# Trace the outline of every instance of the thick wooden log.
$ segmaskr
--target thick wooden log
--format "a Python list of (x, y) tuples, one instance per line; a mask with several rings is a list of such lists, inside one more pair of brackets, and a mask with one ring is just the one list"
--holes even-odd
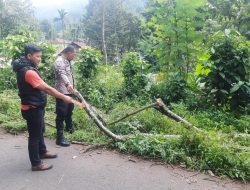
[(99, 115), (102, 113), (100, 113), (101, 111), (96, 108), (91, 106), (91, 107), (93, 111), (96, 115), (99, 120), (106, 126), (107, 126), (107, 123), (103, 117), (104, 116)]
[(88, 115), (95, 123), (99, 129), (103, 132), (109, 137), (116, 141), (120, 141), (123, 140), (123, 137), (119, 135), (117, 135), (113, 133), (107, 128), (106, 127), (102, 122), (103, 121), (100, 121), (93, 110), (93, 109), (83, 97), (78, 91), (75, 91), (74, 93), (81, 101), (85, 106), (85, 110)]

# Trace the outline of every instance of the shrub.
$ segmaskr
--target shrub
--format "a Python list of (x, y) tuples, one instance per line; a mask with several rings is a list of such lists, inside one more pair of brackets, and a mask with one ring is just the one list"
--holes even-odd
[(76, 76), (77, 82), (77, 87), (79, 91), (83, 94), (88, 97), (91, 92), (92, 94), (95, 88), (95, 84), (93, 84), (94, 76), (96, 76), (97, 72), (97, 66), (100, 64), (101, 60), (101, 55), (99, 51), (92, 48), (84, 48), (80, 50), (79, 56), (74, 67), (77, 72), (76, 71), (77, 77)]
[(147, 70), (147, 65), (145, 61), (141, 59), (140, 58), (139, 54), (136, 52), (131, 52), (126, 55), (122, 63), (123, 65), (122, 74), (123, 72), (124, 79), (124, 83), (123, 87), (124, 95), (126, 95), (129, 97), (131, 97), (144, 94), (146, 89), (145, 88), (147, 84), (148, 81), (147, 80), (146, 74)]
[(9, 36), (5, 39), (4, 40), (2, 44), (3, 48), (2, 50), (4, 55), (5, 56), (10, 59), (16, 59), (24, 55), (24, 49), (26, 44), (30, 43), (34, 43), (35, 41), (35, 39), (30, 35), (16, 35), (14, 36)]
[(157, 84), (153, 85), (152, 89), (151, 90), (151, 94), (152, 94), (154, 98), (162, 98), (164, 102), (168, 103), (173, 102), (177, 102), (181, 100), (185, 99), (186, 96), (188, 91), (187, 83), (185, 79), (181, 73), (180, 73), (174, 72), (176, 73), (169, 73), (169, 75), (164, 77), (164, 79), (160, 82)]
[(250, 58), (250, 43), (243, 37), (235, 33), (226, 30), (224, 34), (220, 32), (212, 37), (211, 42), (209, 46), (210, 48), (207, 54), (200, 57), (200, 61), (197, 66), (196, 72), (199, 77), (199, 81), (204, 87), (206, 93), (210, 100), (217, 105), (224, 105), (228, 103), (230, 104), (231, 108), (235, 108), (239, 106), (245, 106), (249, 103), (250, 99), (249, 63), (250, 63), (249, 56)]
[(8, 66), (4, 68), (0, 68), (0, 92), (5, 91), (3, 90), (17, 89), (16, 76), (16, 75), (13, 71), (11, 67)]
[(53, 85), (54, 83), (54, 75), (53, 64), (55, 61), (57, 56), (56, 53), (56, 48), (52, 45), (44, 43), (40, 43), (39, 46), (40, 47), (41, 47), (43, 51), (41, 64), (39, 66), (39, 70), (43, 78), (48, 84)]
[[(25, 35), (21, 35), (9, 36), (0, 43), (0, 51), (3, 56), (4, 56), (8, 59), (15, 59), (19, 58), (24, 55), (24, 49), (26, 44), (31, 43), (36, 43), (35, 39), (33, 38), (31, 34), (27, 34)], [(42, 62), (39, 66), (41, 73), (45, 81), (49, 83), (50, 85), (53, 84), (54, 75), (53, 73), (52, 64), (55, 60), (55, 56), (56, 50), (54, 46), (48, 44), (42, 43), (37, 43), (37, 45), (41, 47), (43, 49)], [(2, 83), (1, 87), (3, 90), (6, 89), (11, 89), (16, 88), (16, 83), (15, 74), (11, 72), (11, 68), (7, 67), (3, 69), (2, 69), (0, 73), (0, 78)]]
[(94, 76), (97, 72), (97, 67), (100, 63), (102, 58), (100, 51), (96, 50), (92, 48), (82, 48), (80, 51), (78, 60), (77, 61), (78, 67), (78, 71), (81, 78), (88, 79)]

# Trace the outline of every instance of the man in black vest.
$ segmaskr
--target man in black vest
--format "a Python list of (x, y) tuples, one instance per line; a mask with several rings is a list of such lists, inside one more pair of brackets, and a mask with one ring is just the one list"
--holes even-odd
[(40, 160), (46, 158), (56, 158), (57, 154), (47, 151), (44, 140), (43, 134), (45, 129), (44, 120), (45, 107), (47, 103), (47, 94), (63, 100), (68, 103), (72, 103), (82, 108), (85, 106), (82, 103), (74, 101), (71, 97), (63, 95), (55, 89), (45, 83), (42, 79), (37, 67), (41, 60), (42, 50), (38, 47), (32, 44), (28, 44), (25, 48), (25, 57), (12, 61), (12, 66), (17, 75), (17, 83), (19, 91), (19, 95), (21, 99), (21, 110), (23, 118), (27, 121), (27, 124), (29, 135), (28, 145), (29, 155), (32, 167), (32, 171), (39, 171), (51, 169), (53, 166), (45, 163)]

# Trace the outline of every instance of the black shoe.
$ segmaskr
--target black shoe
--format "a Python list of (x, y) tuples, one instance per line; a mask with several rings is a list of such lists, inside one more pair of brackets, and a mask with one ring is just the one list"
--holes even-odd
[(62, 138), (57, 138), (56, 143), (57, 145), (61, 146), (66, 147), (70, 146), (70, 144), (64, 137)]

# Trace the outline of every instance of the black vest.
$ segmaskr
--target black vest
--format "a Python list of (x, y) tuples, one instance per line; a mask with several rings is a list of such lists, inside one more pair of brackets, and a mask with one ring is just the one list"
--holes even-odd
[(43, 108), (46, 106), (47, 102), (47, 94), (37, 89), (32, 87), (30, 84), (25, 81), (25, 75), (28, 70), (32, 70), (36, 72), (39, 76), (41, 76), (39, 72), (36, 68), (29, 66), (25, 66), (27, 67), (24, 67), (17, 72), (17, 83), (19, 90), (19, 96), (21, 99), (22, 106), (23, 105), (29, 105), (37, 107)]

